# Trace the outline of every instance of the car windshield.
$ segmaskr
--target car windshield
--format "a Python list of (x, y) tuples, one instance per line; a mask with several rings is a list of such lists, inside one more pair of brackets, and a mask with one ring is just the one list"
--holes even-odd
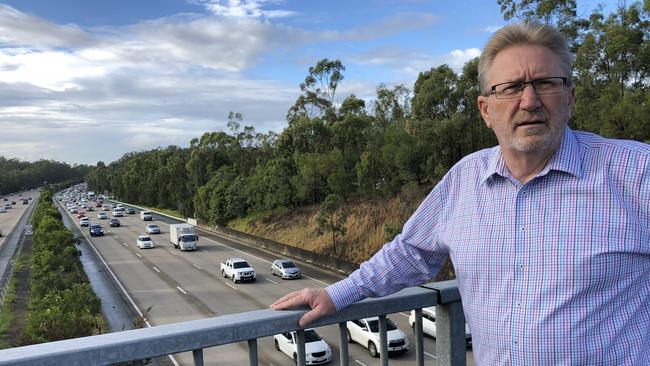
[[(371, 320), (367, 321), (369, 326), (372, 333), (376, 333), (379, 332), (379, 327), (378, 329), (379, 324), (378, 320)], [(389, 319), (388, 318), (386, 322), (387, 324), (387, 331), (391, 331), (397, 329), (396, 325)]]
[(233, 264), (233, 268), (237, 269), (240, 268), (245, 268), (250, 267), (248, 263), (245, 261), (239, 261), (241, 262), (236, 262)]
[(321, 337), (313, 330), (306, 330), (305, 333), (305, 342), (307, 343), (320, 341), (321, 339)]
[(142, 236), (138, 239), (141, 241), (151, 241), (151, 238), (147, 236)]
[(102, 227), (98, 224), (94, 224), (90, 227), (93, 229), (99, 229)]
[(148, 225), (149, 229), (158, 229), (158, 226), (156, 225), (149, 225), (149, 227)]
[(292, 262), (283, 262), (282, 265), (283, 268), (294, 268), (297, 266)]
[[(185, 235), (181, 237), (181, 241), (184, 242), (191, 242), (196, 241), (196, 236), (194, 235)], [(236, 267), (234, 268), (238, 268), (240, 267)]]

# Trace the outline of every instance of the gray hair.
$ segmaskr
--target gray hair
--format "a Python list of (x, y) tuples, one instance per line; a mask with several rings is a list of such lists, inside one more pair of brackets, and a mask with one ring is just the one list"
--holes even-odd
[(568, 47), (565, 37), (555, 28), (549, 25), (536, 22), (529, 22), (527, 21), (506, 26), (497, 31), (489, 40), (484, 48), (479, 60), (478, 73), (481, 91), (487, 94), (489, 70), (497, 54), (507, 48), (516, 45), (536, 45), (545, 47), (557, 54), (561, 62), (560, 66), (565, 73), (568, 80), (568, 84), (571, 84), (572, 55)]

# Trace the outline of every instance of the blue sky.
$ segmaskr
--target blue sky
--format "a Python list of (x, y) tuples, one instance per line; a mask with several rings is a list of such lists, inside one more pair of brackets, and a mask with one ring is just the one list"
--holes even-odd
[[(283, 0), (0, 0), (0, 155), (31, 161), (43, 158), (75, 163), (94, 164), (98, 161), (111, 162), (128, 152), (146, 150), (173, 145), (187, 146), (190, 140), (206, 131), (227, 130), (226, 119), (230, 111), (243, 113), (245, 125), (251, 125), (261, 132), (280, 132), (286, 127), (285, 114), (299, 95), (299, 85), (305, 78), (308, 68), (323, 58), (340, 59), (346, 68), (343, 81), (337, 91), (338, 101), (352, 93), (366, 100), (370, 109), (378, 84), (402, 84), (411, 89), (418, 73), (446, 63), (458, 72), (467, 60), (479, 55), (482, 46), (494, 30), (505, 24), (495, 0), (448, 1), (444, 0), (349, 0), (345, 1)], [(601, 1), (579, 0), (579, 11), (589, 14)]]

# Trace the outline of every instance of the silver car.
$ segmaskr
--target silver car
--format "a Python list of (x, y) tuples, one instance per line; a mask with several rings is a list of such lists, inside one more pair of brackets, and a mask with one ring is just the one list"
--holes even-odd
[(294, 279), (301, 278), (302, 276), (300, 269), (291, 261), (287, 259), (278, 259), (273, 262), (271, 268), (271, 274), (280, 276), (283, 279)]
[(145, 227), (145, 231), (149, 234), (160, 234), (160, 227), (156, 224), (149, 224)]

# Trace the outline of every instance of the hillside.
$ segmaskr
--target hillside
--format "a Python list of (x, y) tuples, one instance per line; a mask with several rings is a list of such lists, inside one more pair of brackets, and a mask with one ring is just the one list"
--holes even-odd
[[(350, 199), (341, 210), (347, 212), (346, 233), (337, 244), (337, 250), (344, 259), (359, 263), (369, 258), (387, 241), (391, 240), (400, 230), (405, 221), (409, 218), (429, 191), (431, 187), (416, 187), (411, 185), (395, 197), (388, 199), (364, 200)], [(315, 220), (321, 205), (311, 205), (289, 210), (277, 211), (251, 215), (244, 219), (232, 221), (228, 226), (233, 229), (241, 231), (312, 251), (332, 255), (332, 236), (327, 234), (320, 236), (316, 234), (317, 224)]]

